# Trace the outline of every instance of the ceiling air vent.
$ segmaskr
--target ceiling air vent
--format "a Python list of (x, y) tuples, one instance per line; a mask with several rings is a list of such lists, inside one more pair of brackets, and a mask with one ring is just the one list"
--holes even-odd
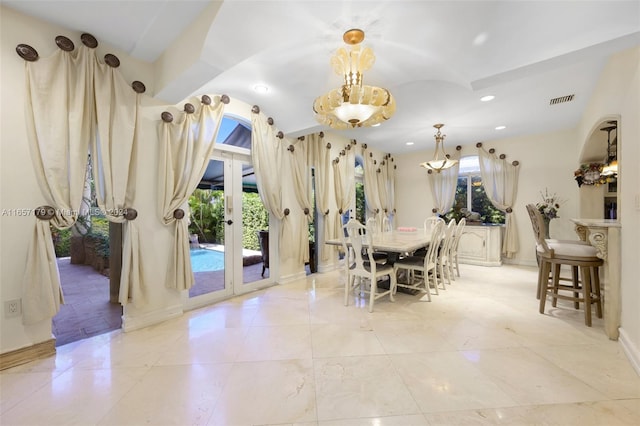
[(568, 95), (551, 99), (550, 101), (550, 105), (554, 105), (558, 104), (572, 101), (574, 98), (575, 94), (570, 94), (572, 95)]

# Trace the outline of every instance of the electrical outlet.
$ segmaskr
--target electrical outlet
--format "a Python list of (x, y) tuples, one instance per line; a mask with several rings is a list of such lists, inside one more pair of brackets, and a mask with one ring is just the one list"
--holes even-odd
[(5, 317), (10, 318), (8, 317), (13, 317), (20, 316), (22, 312), (21, 305), (21, 299), (15, 299), (13, 300), (5, 301), (4, 312), (5, 310)]

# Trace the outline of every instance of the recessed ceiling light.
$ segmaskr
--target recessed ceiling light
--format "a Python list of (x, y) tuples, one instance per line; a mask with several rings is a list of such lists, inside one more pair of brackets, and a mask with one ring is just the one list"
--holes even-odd
[(406, 142), (407, 147), (408, 146), (410, 146), (414, 145), (414, 142)]
[(259, 93), (266, 93), (270, 90), (269, 89), (266, 85), (258, 84), (257, 84), (253, 87), (254, 91), (255, 91)]
[(371, 126), (372, 127), (377, 127), (381, 125), (381, 123), (378, 123)]
[(483, 102), (487, 102), (492, 100), (496, 97), (493, 95), (487, 95), (482, 97), (479, 99)]
[(502, 125), (503, 126), (499, 126), (495, 127), (495, 130), (502, 130), (506, 128), (506, 126)]

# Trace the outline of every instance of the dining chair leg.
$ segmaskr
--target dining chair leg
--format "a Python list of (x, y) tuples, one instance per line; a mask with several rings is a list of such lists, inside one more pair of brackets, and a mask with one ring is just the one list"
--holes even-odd
[[(434, 267), (434, 268), (431, 272), (430, 271), (433, 282), (433, 284), (436, 296), (437, 295), (439, 295), (438, 281), (437, 276), (437, 268)], [(429, 275), (429, 272), (427, 272), (427, 275)]]
[(369, 313), (373, 312), (373, 309), (376, 297), (377, 281), (375, 277), (371, 277), (373, 278), (370, 281), (370, 289), (369, 294), (370, 292), (369, 309)]
[(579, 288), (580, 290), (579, 276), (578, 271), (578, 267), (576, 266), (572, 266), (572, 277), (573, 287), (577, 290), (573, 293), (576, 300), (574, 302), (574, 307), (575, 309), (579, 309), (579, 302), (577, 299), (579, 299), (580, 295)]
[(456, 272), (458, 277), (460, 277), (459, 266), (458, 257), (456, 254), (455, 259), (455, 266)]

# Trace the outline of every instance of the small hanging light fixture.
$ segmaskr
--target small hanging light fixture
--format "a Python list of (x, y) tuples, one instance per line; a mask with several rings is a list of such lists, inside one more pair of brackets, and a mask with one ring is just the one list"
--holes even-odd
[(439, 173), (443, 170), (451, 167), (458, 163), (458, 160), (451, 160), (444, 150), (444, 140), (446, 136), (442, 134), (440, 130), (445, 124), (435, 124), (433, 127), (437, 129), (437, 133), (434, 135), (436, 143), (433, 160), (428, 161), (422, 163), (419, 165), (427, 169), (433, 170)]
[(617, 121), (610, 121), (609, 123), (610, 125), (600, 129), (602, 131), (607, 131), (607, 153), (606, 164), (601, 171), (601, 175), (605, 176), (609, 176), (616, 177), (618, 172), (617, 151), (617, 136), (615, 145), (612, 145), (611, 139), (610, 135), (613, 130), (617, 130)]

